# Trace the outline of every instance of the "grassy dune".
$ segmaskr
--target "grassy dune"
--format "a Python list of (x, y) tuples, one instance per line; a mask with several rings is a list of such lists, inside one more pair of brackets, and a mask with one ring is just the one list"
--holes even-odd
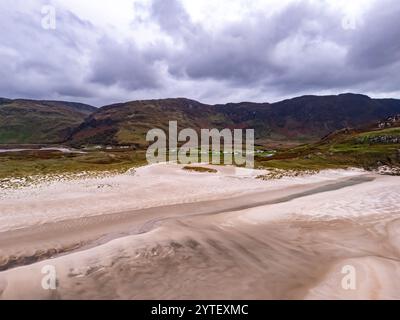
[(50, 151), (37, 150), (33, 151), (15, 152), (0, 153), (0, 179), (28, 177), (38, 175), (52, 175), (70, 173), (78, 173), (83, 172), (94, 173), (107, 171), (116, 172), (121, 172), (133, 167), (145, 164), (145, 156), (144, 152), (138, 151), (90, 151), (86, 153), (63, 153), (59, 151)]

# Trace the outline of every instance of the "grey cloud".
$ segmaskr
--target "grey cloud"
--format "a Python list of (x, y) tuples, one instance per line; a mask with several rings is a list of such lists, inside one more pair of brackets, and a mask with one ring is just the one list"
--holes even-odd
[(91, 82), (98, 83), (105, 85), (119, 85), (124, 88), (130, 90), (147, 89), (153, 89), (161, 86), (156, 65), (156, 60), (137, 49), (134, 43), (120, 43), (108, 38), (103, 38), (99, 43), (95, 54), (94, 52), (89, 79)]
[(383, 0), (377, 2), (374, 8), (367, 15), (363, 24), (360, 28), (359, 32), (355, 32), (351, 48), (350, 56), (351, 62), (361, 67), (370, 69), (384, 67), (398, 62), (400, 58), (400, 1), (393, 1)]
[(64, 92), (58, 92), (58, 89), (65, 86), (76, 87), (82, 86), (81, 77), (83, 63), (81, 59), (85, 47), (87, 43), (85, 37), (92, 28), (90, 24), (81, 20), (71, 13), (65, 10), (57, 10), (57, 30), (44, 30), (41, 25), (41, 6), (42, 2), (28, 1), (24, 2), (18, 1), (11, 3), (7, 1), (0, 5), (3, 14), (0, 23), (0, 30), (2, 30), (0, 37), (0, 91), (2, 95), (12, 97), (49, 98), (64, 96)]
[(0, 7), (3, 16), (0, 22), (0, 96), (39, 98), (63, 98), (98, 104), (114, 101), (145, 97), (186, 96), (196, 99), (208, 97), (222, 103), (228, 96), (244, 100), (250, 99), (244, 94), (251, 94), (252, 99), (263, 101), (266, 91), (277, 97), (291, 96), (303, 93), (354, 91), (359, 92), (396, 92), (400, 97), (400, 92), (397, 85), (400, 80), (400, 3), (396, 0), (379, 0), (366, 12), (362, 23), (357, 23), (355, 30), (345, 30), (342, 25), (343, 14), (330, 8), (325, 1), (294, 1), (279, 12), (267, 17), (260, 12), (246, 13), (241, 21), (227, 22), (220, 28), (211, 31), (198, 22), (194, 23), (179, 0), (154, 0), (148, 5), (143, 5), (140, 9), (149, 11), (132, 22), (132, 27), (139, 26), (145, 28), (155, 24), (159, 26), (161, 36), (146, 46), (139, 46), (134, 38), (125, 41), (117, 40), (112, 35), (62, 8), (57, 8), (57, 31), (43, 30), (40, 25), (40, 5), (45, 3), (39, 0), (16, 1), (2, 0)]
[[(340, 25), (340, 17), (329, 12), (324, 11), (324, 7), (315, 7), (310, 3), (306, 2), (301, 5), (297, 3), (290, 5), (283, 11), (271, 18), (267, 18), (260, 14), (255, 14), (245, 21), (231, 23), (212, 35), (200, 29), (188, 39), (183, 50), (175, 52), (175, 56), (169, 61), (169, 69), (172, 75), (177, 76), (185, 75), (191, 78), (200, 79), (208, 78), (228, 81), (235, 85), (242, 85), (267, 84), (292, 78), (299, 68), (292, 68), (292, 61), (277, 62), (274, 56), (274, 52), (279, 45), (287, 41), (301, 37), (304, 39), (304, 47), (294, 48), (288, 47), (287, 50), (296, 50), (299, 57), (310, 52), (300, 52), (312, 46), (318, 47), (319, 42), (331, 41), (326, 24), (330, 27)], [(328, 67), (332, 60), (328, 56), (324, 65), (323, 61), (325, 57), (321, 56), (319, 67)], [(306, 78), (302, 73), (302, 79), (303, 83)], [(312, 21), (316, 26), (312, 27)], [(303, 62), (298, 60), (299, 65)]]
[(93, 90), (92, 90), (87, 86), (77, 85), (73, 83), (69, 83), (65, 84), (59, 84), (55, 86), (55, 89), (58, 94), (62, 96), (69, 97), (90, 98), (94, 97), (93, 96)]
[(189, 16), (182, 6), (178, 1), (174, 0), (153, 0), (151, 7), (151, 17), (156, 21), (157, 21), (161, 28), (166, 31), (175, 34), (176, 32), (180, 33), (184, 32), (187, 28), (191, 29), (193, 26)]
[[(173, 30), (191, 30), (191, 36), (185, 39), (183, 48), (169, 53), (168, 64), (170, 74), (176, 78), (185, 77), (199, 80), (208, 79), (226, 81), (231, 88), (258, 86), (286, 94), (307, 91), (355, 89), (371, 88), (371, 80), (386, 81), (385, 72), (376, 72), (375, 67), (384, 68), (399, 60), (400, 36), (399, 3), (393, 0), (377, 1), (366, 15), (364, 24), (356, 25), (356, 30), (346, 30), (342, 24), (344, 16), (339, 12), (332, 12), (326, 4), (306, 1), (294, 2), (275, 15), (267, 18), (260, 14), (256, 13), (242, 21), (228, 24), (222, 29), (210, 34), (198, 26), (193, 25), (188, 19), (176, 19), (190, 25), (185, 28), (181, 27)], [(157, 20), (167, 33), (171, 30), (165, 27), (165, 21), (175, 21), (174, 17), (182, 16), (182, 8), (177, 1), (169, 1), (176, 3), (163, 13), (163, 21)], [(390, 80), (386, 85), (388, 89), (393, 86)], [(159, 5), (159, 1), (154, 1), (153, 7)], [(385, 88), (384, 84), (380, 82), (378, 87)]]

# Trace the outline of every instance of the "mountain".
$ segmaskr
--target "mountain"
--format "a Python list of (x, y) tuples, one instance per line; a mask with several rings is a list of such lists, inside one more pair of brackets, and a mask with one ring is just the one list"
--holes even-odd
[(91, 144), (106, 144), (146, 146), (145, 135), (148, 130), (154, 128), (160, 128), (167, 131), (168, 121), (177, 120), (179, 128), (189, 127), (194, 129), (207, 128), (254, 128), (257, 143), (264, 144), (277, 141), (282, 142), (293, 141), (300, 143), (316, 141), (333, 131), (346, 127), (358, 127), (374, 123), (391, 115), (400, 113), (400, 100), (392, 99), (372, 99), (368, 96), (349, 93), (345, 94), (326, 96), (304, 96), (273, 103), (255, 103), (249, 102), (209, 105), (183, 98), (135, 101), (102, 107), (86, 118), (84, 122), (74, 129), (69, 137), (69, 141), (74, 145)]
[(222, 113), (217, 111), (215, 107), (184, 98), (178, 98), (174, 99), (168, 99), (135, 101), (107, 106), (101, 108), (92, 114), (78, 127), (73, 132), (70, 138), (71, 143), (76, 144), (135, 144), (140, 146), (146, 144), (145, 139), (148, 130), (154, 128), (161, 128), (168, 132), (168, 122), (173, 120), (177, 121), (180, 128), (190, 127), (195, 129), (233, 126), (234, 124), (229, 118)]
[(274, 103), (259, 103), (247, 102), (210, 105), (184, 98), (133, 101), (105, 106), (99, 109), (85, 104), (59, 101), (44, 101), (0, 98), (0, 144), (67, 143), (76, 146), (88, 144), (115, 145), (131, 145), (143, 148), (148, 144), (145, 140), (147, 131), (154, 128), (168, 129), (168, 121), (176, 120), (180, 129), (189, 127), (198, 130), (202, 128), (243, 128), (255, 128), (256, 143), (264, 145), (293, 143), (298, 144), (314, 142), (332, 132), (346, 127), (357, 128), (367, 125), (372, 125), (380, 120), (396, 114), (400, 114), (400, 100), (392, 99), (372, 99), (368, 96), (355, 94), (342, 94), (327, 96), (303, 96)]
[(0, 98), (0, 143), (5, 144), (28, 144), (51, 143), (57, 143), (65, 141), (75, 127), (82, 123), (87, 116), (97, 110), (97, 108), (84, 104), (78, 103), (58, 101), (44, 101), (17, 99), (13, 99)]

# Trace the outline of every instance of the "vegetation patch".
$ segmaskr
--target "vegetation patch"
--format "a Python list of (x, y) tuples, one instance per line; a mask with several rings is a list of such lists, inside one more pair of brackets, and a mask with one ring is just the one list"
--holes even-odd
[(286, 177), (299, 177), (311, 175), (315, 174), (319, 172), (320, 171), (315, 169), (313, 170), (307, 169), (303, 170), (289, 169), (283, 169), (271, 168), (273, 169), (269, 169), (267, 173), (260, 175), (255, 178), (263, 180), (269, 180), (280, 179)]
[(256, 165), (260, 168), (272, 168), (286, 170), (317, 170), (354, 167), (362, 168), (368, 170), (375, 170), (379, 167), (386, 166), (393, 168), (400, 167), (400, 144), (396, 143), (399, 136), (397, 136), (399, 128), (388, 129), (359, 132), (352, 130), (347, 130), (332, 134), (328, 137), (316, 143), (302, 145), (294, 148), (278, 150), (274, 155), (268, 158), (261, 157), (256, 154)]
[(83, 154), (75, 153), (64, 153), (57, 151), (50, 151), (36, 150), (34, 151), (14, 152), (0, 153), (0, 187), (5, 187), (9, 188), (18, 187), (49, 181), (91, 177), (95, 177), (105, 175), (123, 173), (134, 167), (136, 167), (146, 164), (145, 153), (136, 151), (91, 151)]
[(184, 166), (182, 169), (184, 170), (197, 172), (204, 173), (216, 173), (219, 172), (215, 169), (203, 167), (197, 166)]

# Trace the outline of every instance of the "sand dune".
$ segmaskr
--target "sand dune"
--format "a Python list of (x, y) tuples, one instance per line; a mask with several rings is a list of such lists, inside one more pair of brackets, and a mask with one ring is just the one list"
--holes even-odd
[[(81, 299), (316, 299), (400, 298), (399, 272), (400, 260), (400, 206), (399, 202), (400, 186), (396, 177), (372, 175), (359, 170), (330, 170), (311, 176), (269, 181), (254, 179), (260, 172), (256, 170), (238, 169), (231, 167), (217, 167), (218, 174), (185, 172), (178, 165), (156, 165), (138, 169), (134, 175), (52, 184), (35, 189), (18, 190), (4, 194), (0, 202), (5, 208), (0, 215), (0, 298), (5, 299)], [(42, 268), (45, 264), (55, 266), (58, 284), (57, 290), (44, 290), (41, 285), (43, 277)], [(355, 289), (347, 289), (342, 286), (344, 266), (352, 266), (356, 272)]]

